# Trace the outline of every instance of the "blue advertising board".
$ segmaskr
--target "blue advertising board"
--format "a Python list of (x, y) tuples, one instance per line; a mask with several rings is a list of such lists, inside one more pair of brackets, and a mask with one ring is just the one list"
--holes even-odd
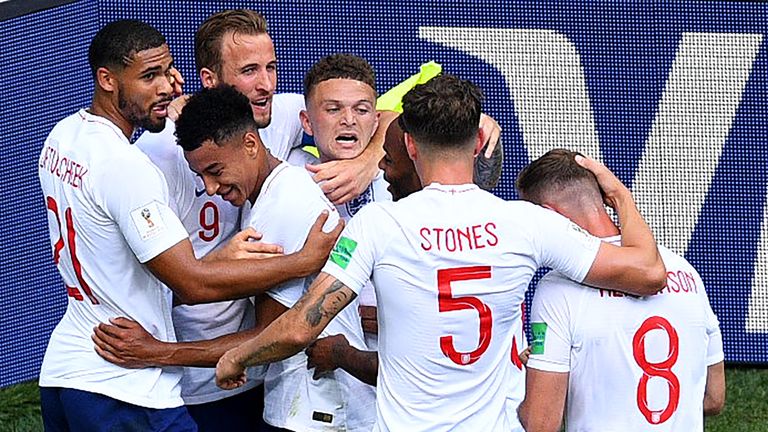
[(300, 92), (304, 72), (322, 55), (347, 51), (367, 58), (376, 70), (380, 93), (417, 71), (420, 64), (433, 60), (443, 65), (444, 70), (477, 83), (486, 95), (484, 110), (500, 122), (505, 152), (504, 173), (495, 193), (504, 199), (515, 199), (514, 177), (524, 165), (553, 147), (569, 147), (603, 160), (633, 191), (659, 242), (686, 256), (702, 275), (714, 310), (720, 319), (728, 362), (768, 364), (768, 53), (768, 5), (759, 2), (723, 1), (482, 1), (216, 1), (84, 0), (0, 23), (3, 65), (14, 70), (2, 89), (3, 182), (2, 217), (9, 235), (2, 236), (3, 314), (0, 386), (36, 377), (48, 335), (63, 312), (67, 298), (50, 257), (45, 210), (37, 181), (36, 161), (45, 136), (55, 122), (87, 103), (92, 89), (85, 53), (90, 39), (101, 25), (118, 18), (139, 18), (155, 26), (166, 35), (179, 68), (187, 78), (189, 92), (200, 88), (194, 67), (193, 42), (194, 29), (210, 14), (225, 8), (248, 7), (260, 11), (267, 17), (278, 54), (279, 92)]

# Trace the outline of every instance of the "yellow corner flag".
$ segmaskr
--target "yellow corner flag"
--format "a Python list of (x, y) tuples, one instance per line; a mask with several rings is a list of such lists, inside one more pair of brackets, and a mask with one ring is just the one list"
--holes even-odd
[(402, 113), (402, 99), (405, 94), (417, 85), (425, 83), (442, 72), (442, 66), (433, 61), (420, 65), (420, 72), (411, 76), (382, 95), (378, 98), (376, 108), (379, 111), (392, 111)]

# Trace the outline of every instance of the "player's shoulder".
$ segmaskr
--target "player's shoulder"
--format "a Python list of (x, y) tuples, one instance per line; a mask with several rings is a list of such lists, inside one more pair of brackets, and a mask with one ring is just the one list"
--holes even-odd
[(668, 270), (672, 268), (683, 268), (694, 272), (698, 275), (695, 269), (685, 257), (675, 252), (663, 245), (657, 243), (657, 245), (661, 258)]
[(165, 128), (161, 131), (156, 133), (145, 131), (136, 141), (134, 145), (147, 155), (154, 162), (161, 164), (167, 162), (175, 162), (179, 157), (183, 157), (180, 151), (180, 147), (176, 146), (175, 134), (175, 123), (167, 119)]
[(303, 95), (292, 93), (281, 93), (273, 95), (272, 112), (272, 118), (270, 126), (275, 125), (276, 128), (282, 128), (288, 125), (300, 125), (299, 112), (305, 109), (305, 104)]
[(551, 270), (541, 278), (536, 287), (536, 293), (553, 290), (563, 290), (575, 293), (579, 293), (586, 289), (593, 289), (568, 278), (562, 273), (556, 270)]
[(304, 96), (302, 94), (294, 93), (278, 93), (273, 96), (273, 105), (281, 105), (277, 108), (290, 108), (294, 109), (298, 108), (304, 110), (305, 104)]
[[(272, 177), (272, 181), (280, 184), (287, 183), (294, 184), (292, 183), (309, 184), (316, 185), (308, 171), (301, 166), (294, 165), (287, 162), (281, 162), (273, 171), (269, 176)], [(299, 194), (304, 191), (296, 189), (295, 193)]]
[(298, 147), (291, 149), (286, 160), (286, 161), (293, 165), (300, 167), (303, 169), (306, 164), (314, 165), (319, 162), (320, 159), (303, 147)]
[[(314, 181), (309, 173), (302, 167), (292, 165), (286, 162), (283, 162), (276, 167), (267, 179), (262, 189), (262, 193), (275, 194), (279, 194), (282, 201), (289, 202), (296, 206), (306, 206), (311, 203), (320, 203), (324, 206), (335, 208), (325, 196), (320, 188)], [(287, 195), (290, 199), (284, 199)]]

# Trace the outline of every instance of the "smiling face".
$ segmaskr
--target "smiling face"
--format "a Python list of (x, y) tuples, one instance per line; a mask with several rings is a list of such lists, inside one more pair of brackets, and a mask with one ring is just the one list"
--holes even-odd
[(253, 34), (247, 34), (228, 32), (221, 37), (221, 72), (217, 80), (213, 80), (211, 86), (217, 85), (220, 81), (234, 87), (248, 98), (258, 127), (263, 128), (269, 125), (271, 120), (272, 99), (276, 88), (277, 74), (277, 63), (274, 46), (271, 38), (267, 33)]
[(172, 87), (169, 80), (169, 73), (174, 64), (168, 46), (164, 44), (160, 47), (144, 50), (134, 54), (123, 69), (115, 73), (117, 106), (122, 116), (134, 127), (141, 127), (152, 132), (159, 132), (163, 130), (167, 114), (167, 107), (172, 99)]
[(225, 200), (238, 207), (242, 206), (247, 199), (253, 202), (258, 194), (258, 189), (260, 162), (265, 152), (257, 135), (253, 132), (248, 132), (243, 136), (235, 136), (231, 138), (221, 146), (217, 145), (211, 140), (207, 140), (197, 149), (190, 151), (185, 151), (185, 156), (191, 169), (202, 178), (208, 196), (219, 195)]
[(363, 152), (376, 129), (379, 116), (375, 109), (376, 95), (375, 90), (366, 83), (351, 79), (329, 79), (316, 85), (309, 95), (307, 102), (307, 110), (301, 113), (302, 124), (307, 134), (312, 135), (323, 161), (355, 158)]

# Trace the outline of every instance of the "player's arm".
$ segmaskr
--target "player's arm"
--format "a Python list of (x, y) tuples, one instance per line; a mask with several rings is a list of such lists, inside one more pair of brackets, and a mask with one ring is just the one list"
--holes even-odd
[(228, 350), (236, 347), (257, 335), (275, 319), (288, 309), (265, 295), (260, 295), (256, 303), (256, 324), (254, 328), (208, 340), (184, 342), (164, 342), (157, 339), (148, 332), (138, 323), (130, 319), (122, 317), (110, 319), (109, 323), (101, 323), (95, 328), (92, 337), (96, 352), (107, 361), (126, 368), (136, 368), (173, 366), (214, 367), (222, 355)]
[(493, 189), (497, 184), (501, 174), (503, 159), (503, 146), (500, 139), (501, 129), (496, 121), (492, 117), (482, 114), (480, 121), (480, 127), (483, 131), (483, 137), (487, 137), (483, 146), (475, 157), (473, 177), (473, 182), (481, 188), (485, 190)]
[(121, 367), (130, 368), (177, 366), (213, 367), (224, 352), (243, 343), (258, 334), (261, 329), (256, 328), (219, 337), (215, 339), (189, 342), (166, 342), (156, 339), (138, 323), (127, 318), (120, 317), (110, 319), (109, 324), (101, 323), (95, 328), (92, 337), (96, 352), (104, 359)]
[(305, 350), (308, 360), (307, 369), (315, 368), (313, 378), (317, 379), (334, 370), (340, 368), (364, 383), (375, 386), (377, 377), (378, 365), (378, 353), (374, 351), (367, 351), (359, 350), (350, 345), (344, 335), (338, 334), (313, 341)]
[(205, 255), (201, 260), (208, 261), (235, 259), (261, 259), (273, 257), (284, 252), (282, 246), (259, 241), (263, 235), (251, 227), (247, 227), (236, 234), (223, 245)]
[(704, 399), (704, 416), (714, 416), (720, 414), (725, 405), (726, 389), (724, 366), (724, 362), (722, 361), (707, 367), (707, 376)]
[(658, 251), (656, 242), (650, 229), (637, 209), (631, 193), (612, 172), (602, 164), (591, 159), (577, 156), (577, 162), (594, 173), (604, 196), (605, 202), (615, 210), (618, 216), (622, 234), (621, 248), (604, 242), (600, 244), (597, 256), (583, 282), (589, 285), (623, 291), (627, 293), (641, 296), (654, 294), (664, 287), (666, 280), (666, 269)]
[(355, 292), (331, 275), (321, 272), (307, 291), (293, 307), (279, 317), (258, 336), (225, 353), (219, 361), (216, 367), (217, 384), (222, 388), (231, 389), (242, 386), (245, 382), (244, 369), (249, 366), (274, 362), (287, 358), (299, 352), (315, 339), (333, 318), (357, 296)]
[(306, 165), (306, 169), (312, 173), (315, 181), (319, 183), (324, 194), (336, 205), (343, 204), (360, 195), (370, 184), (379, 171), (378, 164), (384, 155), (383, 144), (386, 131), (392, 120), (396, 117), (397, 113), (386, 111), (381, 111), (378, 126), (369, 143), (361, 154), (353, 159), (331, 161), (315, 165)]
[(173, 290), (176, 295), (183, 303), (194, 304), (241, 298), (261, 293), (271, 287), (291, 279), (308, 276), (320, 270), (343, 227), (342, 221), (329, 233), (323, 232), (322, 228), (329, 214), (325, 211), (319, 217), (311, 229), (304, 246), (297, 253), (258, 260), (219, 260), (203, 261), (195, 259), (191, 243), (187, 240), (182, 241), (145, 263), (150, 271)]
[(569, 373), (543, 371), (531, 368), (526, 368), (526, 396), (517, 411), (522, 425), (527, 432), (559, 432), (562, 422), (568, 385)]

